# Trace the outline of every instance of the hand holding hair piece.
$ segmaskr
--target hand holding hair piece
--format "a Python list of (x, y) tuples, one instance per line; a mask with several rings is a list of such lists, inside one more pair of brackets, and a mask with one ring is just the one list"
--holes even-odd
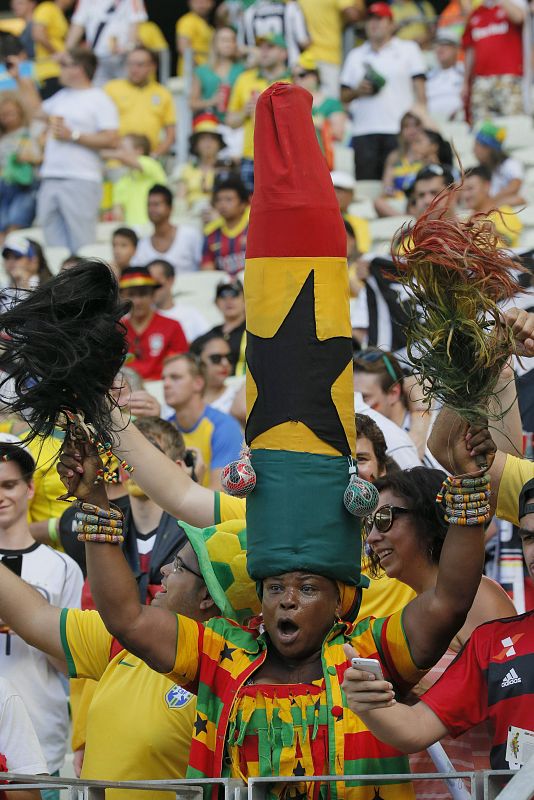
[(25, 299), (0, 316), (0, 369), (4, 374), (0, 380), (0, 394), (10, 379), (14, 381), (15, 397), (6, 402), (14, 413), (23, 413), (31, 429), (26, 440), (51, 435), (55, 427), (64, 420), (64, 411), (79, 415), (90, 427), (96, 441), (112, 442), (113, 427), (111, 419), (111, 408), (114, 402), (110, 393), (114, 379), (124, 360), (127, 350), (125, 331), (120, 321), (128, 309), (128, 305), (120, 302), (117, 283), (110, 269), (104, 262), (90, 259), (60, 274), (28, 295)]
[(436, 400), (454, 410), (466, 421), (476, 423), (487, 416), (488, 399), (496, 396), (496, 387), (501, 372), (514, 347), (513, 333), (497, 304), (523, 291), (513, 274), (521, 267), (500, 244), (494, 224), (479, 215), (467, 220), (446, 217), (447, 201), (457, 189), (448, 189), (441, 193), (417, 222), (402, 229), (401, 237), (408, 244), (393, 258), (401, 274), (400, 279), (413, 301), (411, 315), (407, 328), (407, 357), (417, 371), (426, 403)]

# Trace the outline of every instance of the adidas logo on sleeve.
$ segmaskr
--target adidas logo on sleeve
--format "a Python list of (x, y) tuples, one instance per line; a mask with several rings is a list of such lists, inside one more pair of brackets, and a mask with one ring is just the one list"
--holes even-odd
[(501, 687), (504, 688), (514, 684), (518, 684), (523, 683), (521, 679), (518, 675), (514, 668), (511, 668), (504, 678), (501, 684)]

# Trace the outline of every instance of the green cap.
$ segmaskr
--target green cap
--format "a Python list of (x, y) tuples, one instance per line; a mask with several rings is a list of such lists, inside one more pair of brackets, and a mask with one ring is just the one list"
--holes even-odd
[(263, 43), (266, 43), (286, 49), (287, 49), (287, 44), (282, 34), (270, 33), (256, 37), (256, 44), (259, 45)]

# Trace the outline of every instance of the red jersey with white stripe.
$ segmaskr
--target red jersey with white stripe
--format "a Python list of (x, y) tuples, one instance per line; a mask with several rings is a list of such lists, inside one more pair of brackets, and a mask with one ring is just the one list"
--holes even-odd
[[(462, 42), (463, 49), (473, 48), (474, 54), (474, 64), (473, 73), (475, 77), (502, 75), (511, 75), (522, 76), (523, 70), (522, 25), (513, 24), (508, 18), (503, 8), (499, 5), (490, 6), (482, 5), (471, 13), (466, 26)], [(519, 7), (523, 6), (518, 2)]]

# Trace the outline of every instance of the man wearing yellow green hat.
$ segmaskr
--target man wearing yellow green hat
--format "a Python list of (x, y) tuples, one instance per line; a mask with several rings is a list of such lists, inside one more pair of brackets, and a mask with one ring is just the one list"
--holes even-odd
[[(197, 708), (187, 777), (273, 777), (269, 796), (347, 797), (352, 800), (413, 798), (411, 783), (362, 783), (358, 779), (331, 785), (305, 782), (311, 775), (369, 775), (409, 771), (403, 754), (382, 745), (347, 707), (340, 683), (354, 653), (380, 660), (383, 672), (401, 693), (410, 688), (441, 655), (467, 615), (480, 579), (484, 547), (483, 527), (472, 526), (467, 537), (462, 527), (451, 523), (442, 554), (437, 584), (398, 612), (382, 619), (367, 618), (354, 623), (365, 579), (360, 572), (361, 539), (358, 520), (350, 513), (358, 499), (353, 464), (355, 449), (349, 297), (344, 230), (328, 169), (318, 145), (311, 117), (311, 97), (303, 89), (277, 83), (262, 94), (256, 110), (256, 185), (251, 214), (245, 274), (247, 309), (247, 442), (256, 483), (247, 500), (247, 569), (261, 596), (262, 617), (244, 626), (220, 617), (201, 625), (165, 609), (140, 606), (120, 549), (104, 542), (86, 541), (87, 563), (94, 596), (107, 628), (139, 657), (183, 687), (197, 692)], [(83, 455), (69, 444), (58, 468), (70, 493), (111, 515), (102, 486), (94, 481), (100, 464), (95, 454)], [(476, 468), (463, 440), (453, 447), (462, 473)], [(470, 446), (492, 451), (486, 433), (474, 431)], [(300, 777), (295, 786), (276, 777)]]

